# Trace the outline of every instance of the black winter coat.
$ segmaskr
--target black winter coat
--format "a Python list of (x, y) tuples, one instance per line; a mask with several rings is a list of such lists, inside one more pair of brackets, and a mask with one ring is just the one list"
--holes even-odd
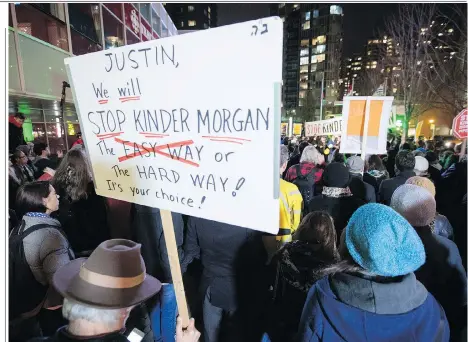
[(86, 251), (92, 251), (101, 243), (111, 238), (107, 217), (107, 208), (106, 199), (96, 194), (93, 183), (89, 183), (88, 188), (88, 198), (73, 202), (63, 189), (55, 189), (60, 196), (59, 203), (59, 210), (57, 216), (72, 248), (76, 254)]
[(400, 186), (406, 183), (408, 179), (416, 175), (413, 171), (404, 171), (399, 174), (393, 178), (386, 180), (382, 181), (379, 191), (379, 202), (386, 205), (390, 205), (392, 196), (395, 190)]
[(337, 198), (325, 196), (323, 194), (313, 198), (310, 202), (309, 208), (309, 212), (318, 211), (324, 211), (329, 213), (333, 218), (336, 231), (338, 237), (340, 236), (342, 231), (346, 226), (353, 213), (362, 205), (367, 203), (361, 199), (360, 199), (355, 196)]

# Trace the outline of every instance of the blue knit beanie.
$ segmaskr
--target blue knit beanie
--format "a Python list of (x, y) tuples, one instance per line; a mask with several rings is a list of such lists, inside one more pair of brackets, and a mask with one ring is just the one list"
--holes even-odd
[(425, 251), (422, 242), (413, 227), (399, 214), (389, 207), (381, 204), (371, 203), (360, 207), (352, 216), (345, 230), (345, 243), (352, 258), (355, 262), (366, 270), (377, 275), (390, 277), (394, 277), (408, 274), (415, 271), (425, 263)]

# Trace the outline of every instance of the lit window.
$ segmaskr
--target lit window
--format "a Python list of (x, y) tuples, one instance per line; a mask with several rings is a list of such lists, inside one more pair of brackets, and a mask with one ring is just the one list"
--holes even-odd
[(299, 98), (301, 99), (305, 98), (306, 94), (306, 91), (300, 91), (299, 94)]
[(322, 44), (324, 45), (317, 45), (316, 49), (316, 53), (320, 54), (325, 52), (326, 48), (326, 45)]
[(188, 22), (188, 26), (191, 27), (196, 26), (196, 21), (194, 20), (189, 20)]
[(341, 15), (343, 12), (341, 7), (336, 5), (332, 5), (331, 7), (330, 5), (330, 14), (333, 15)]
[(310, 67), (310, 71), (313, 72), (315, 72), (317, 69), (317, 65), (316, 64), (312, 64)]
[(309, 52), (309, 49), (307, 48), (305, 49), (301, 49), (300, 54), (300, 56), (308, 56)]
[(438, 36), (443, 36), (443, 33), (438, 33)]
[(305, 20), (310, 20), (310, 12), (306, 12), (305, 15)]
[(208, 6), (208, 13), (211, 13), (211, 8), (212, 7)]
[(304, 65), (308, 64), (309, 60), (309, 57), (301, 57), (300, 60), (300, 65)]
[(376, 65), (372, 65), (371, 69), (375, 69), (376, 67)]
[(322, 44), (326, 43), (326, 36), (322, 35), (323, 36), (319, 36), (312, 39), (312, 45)]
[(307, 89), (308, 87), (308, 83), (306, 82), (301, 82), (300, 85), (300, 89)]
[(368, 51), (367, 55), (370, 56), (371, 55), (371, 51)]
[(306, 65), (304, 65), (300, 67), (300, 73), (308, 73), (308, 66)]
[(302, 26), (302, 29), (305, 30), (310, 29), (310, 21), (306, 21)]
[(194, 6), (188, 6), (187, 10), (188, 8), (188, 12), (193, 12), (195, 10)]
[(314, 63), (319, 63), (324, 61), (325, 59), (325, 54), (321, 54), (319, 55), (315, 55), (311, 57), (311, 61), (312, 65)]
[(184, 27), (184, 23), (182, 20), (180, 23), (180, 27), (183, 28)]
[(309, 41), (308, 39), (304, 39), (302, 40), (301, 41), (301, 47), (308, 47), (309, 45)]
[(451, 33), (454, 31), (451, 27), (449, 30), (448, 28), (448, 32)]
[(358, 61), (362, 60), (362, 57), (360, 57), (357, 59)]
[(313, 13), (313, 18), (318, 18), (319, 16), (319, 10), (314, 10)]

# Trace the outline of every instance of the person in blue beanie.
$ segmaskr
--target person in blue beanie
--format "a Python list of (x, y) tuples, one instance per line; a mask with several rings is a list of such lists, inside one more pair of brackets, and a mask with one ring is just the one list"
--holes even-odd
[(414, 273), (417, 278), (437, 300), (445, 310), (450, 327), (452, 341), (460, 341), (462, 330), (467, 328), (467, 316), (466, 312), (467, 306), (467, 277), (458, 248), (454, 242), (445, 237), (432, 233), (430, 226), (436, 216), (436, 203), (433, 196), (427, 189), (411, 184), (405, 184), (396, 189), (391, 199), (391, 207), (407, 219), (414, 228), (423, 243), (426, 254), (426, 263)]
[(325, 276), (310, 288), (302, 314), (297, 337), (298, 341), (410, 341), (449, 341), (450, 332), (444, 311), (435, 299), (417, 279), (413, 273), (425, 263), (425, 253), (423, 243), (411, 225), (399, 214), (389, 207), (379, 204), (370, 203), (363, 206), (356, 210), (341, 236), (340, 253), (342, 261), (322, 271)]

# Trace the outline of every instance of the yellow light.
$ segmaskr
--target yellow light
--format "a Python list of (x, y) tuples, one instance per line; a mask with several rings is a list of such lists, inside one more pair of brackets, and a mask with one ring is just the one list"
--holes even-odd
[(432, 123), (430, 124), (434, 123), (434, 121), (432, 118), (430, 121), (429, 119), (429, 123)]

